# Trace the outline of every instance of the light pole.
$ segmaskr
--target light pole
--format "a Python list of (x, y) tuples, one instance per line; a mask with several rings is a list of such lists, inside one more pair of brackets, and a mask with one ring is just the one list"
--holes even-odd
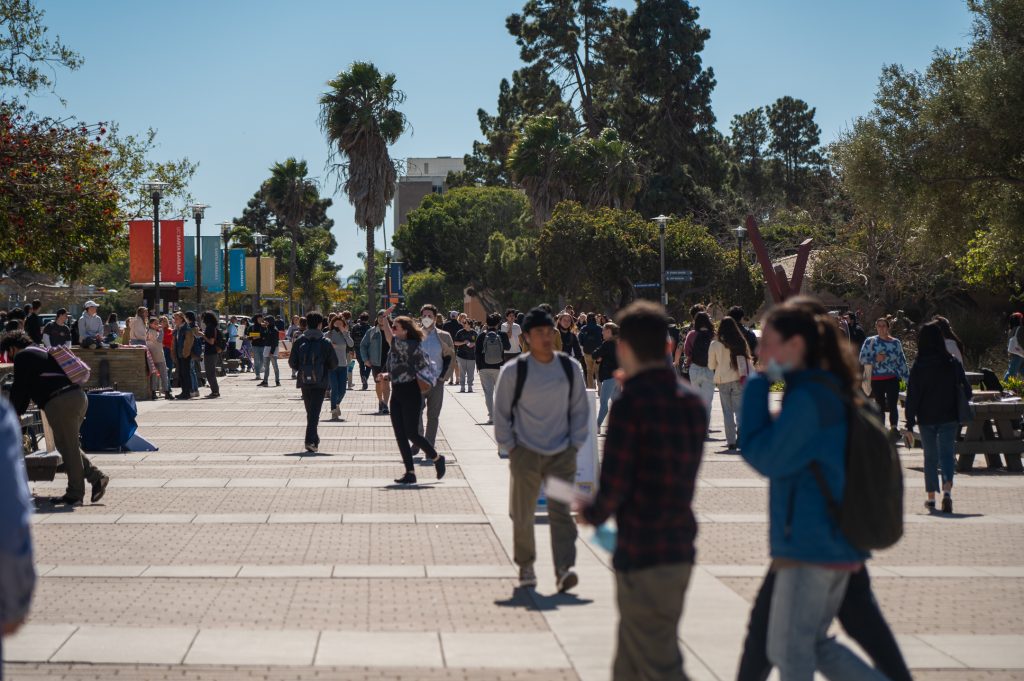
[(665, 281), (665, 235), (666, 225), (670, 218), (662, 214), (652, 219), (658, 224), (660, 239), (660, 295), (662, 305), (667, 306), (668, 302)]
[(262, 246), (267, 236), (257, 232), (252, 235), (253, 242), (256, 250), (256, 294), (253, 306), (253, 315), (257, 314), (261, 293), (261, 260)]
[(224, 275), (223, 279), (224, 293), (224, 307), (225, 315), (228, 315), (228, 304), (229, 266), (228, 255), (229, 245), (233, 223), (225, 221), (217, 224), (221, 229), (221, 235), (224, 245), (224, 258), (223, 263)]
[(191, 206), (196, 226), (195, 252), (196, 262), (196, 278), (195, 282), (196, 290), (196, 306), (195, 312), (198, 318), (202, 313), (201, 294), (202, 280), (201, 257), (201, 222), (204, 216), (205, 210), (210, 205), (202, 204), (194, 204)]
[(742, 248), (743, 242), (747, 235), (748, 230), (741, 224), (731, 230), (735, 236), (737, 241), (737, 268), (742, 270), (743, 262), (743, 257)]
[(154, 314), (161, 315), (160, 274), (159, 216), (159, 206), (165, 189), (169, 186), (167, 182), (151, 181), (144, 184), (144, 188), (150, 194), (153, 204), (153, 226), (154, 234), (153, 238), (154, 254), (154, 275), (153, 279), (154, 291)]

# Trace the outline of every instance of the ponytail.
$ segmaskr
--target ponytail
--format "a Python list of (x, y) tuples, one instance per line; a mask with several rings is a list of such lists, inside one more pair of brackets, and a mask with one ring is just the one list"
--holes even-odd
[(850, 399), (855, 401), (859, 400), (859, 392), (855, 389), (858, 383), (857, 376), (857, 365), (851, 351), (851, 347), (842, 335), (837, 323), (832, 316), (819, 314), (815, 316), (819, 334), (819, 345), (820, 367), (832, 373), (839, 379), (842, 392)]

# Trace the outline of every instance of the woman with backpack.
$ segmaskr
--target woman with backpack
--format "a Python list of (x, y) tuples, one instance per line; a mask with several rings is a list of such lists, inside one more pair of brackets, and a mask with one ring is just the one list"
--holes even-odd
[[(764, 621), (764, 603), (756, 601), (746, 646), (757, 649), (757, 637), (766, 630), (766, 660), (779, 668), (781, 681), (812, 681), (816, 669), (834, 681), (886, 679), (827, 633), (831, 623), (840, 610), (852, 576), (863, 572), (869, 554), (854, 547), (839, 528), (826, 497), (841, 504), (846, 481), (846, 446), (851, 416), (846, 404), (858, 401), (856, 364), (834, 320), (797, 300), (773, 308), (765, 322), (758, 352), (763, 372), (749, 378), (743, 394), (743, 430), (739, 441), (743, 458), (770, 481), (769, 505), (771, 568), (770, 608)], [(785, 381), (786, 389), (781, 412), (773, 418), (769, 405), (769, 388), (776, 381)]]
[(736, 451), (740, 424), (742, 391), (743, 385), (751, 372), (753, 362), (747, 341), (737, 321), (732, 317), (725, 317), (719, 324), (717, 339), (711, 343), (708, 358), (708, 366), (714, 373), (714, 383), (717, 387), (724, 416), (724, 424), (727, 446), (727, 451)]
[(684, 351), (689, 369), (689, 379), (691, 384), (701, 396), (705, 403), (708, 425), (710, 426), (711, 413), (715, 387), (714, 378), (714, 372), (709, 366), (709, 357), (710, 347), (715, 335), (715, 329), (710, 317), (705, 311), (699, 311), (694, 317), (692, 329), (687, 335), (684, 341)]
[(876, 321), (877, 335), (867, 339), (860, 350), (859, 363), (866, 369), (870, 366), (870, 394), (884, 417), (888, 412), (890, 425), (890, 433), (895, 442), (901, 438), (897, 428), (899, 419), (898, 408), (900, 381), (909, 379), (909, 370), (903, 348), (900, 340), (890, 335), (890, 324), (887, 318), (882, 317)]
[(962, 365), (948, 352), (941, 324), (933, 320), (921, 328), (918, 338), (918, 354), (908, 380), (905, 412), (908, 445), (912, 444), (914, 425), (919, 426), (924, 453), (924, 473), (927, 498), (925, 505), (927, 510), (934, 511), (936, 507), (935, 497), (939, 490), (939, 470), (941, 469), (943, 495), (941, 509), (945, 513), (952, 513), (953, 505), (951, 495), (955, 465), (955, 445), (961, 422), (969, 415), (960, 413), (963, 406), (971, 399), (972, 389), (968, 383)]
[(218, 354), (223, 351), (223, 337), (219, 329), (218, 319), (216, 314), (211, 311), (205, 311), (201, 319), (203, 326), (201, 333), (205, 344), (203, 358), (204, 370), (208, 386), (212, 391), (206, 398), (213, 399), (220, 397), (217, 375)]
[(384, 327), (383, 333), (390, 346), (386, 373), (380, 375), (380, 379), (389, 381), (392, 387), (390, 409), (392, 426), (405, 468), (405, 474), (394, 481), (398, 484), (415, 484), (417, 480), (410, 442), (424, 452), (428, 460), (434, 461), (437, 479), (442, 479), (446, 471), (445, 457), (439, 455), (428, 439), (418, 433), (418, 426), (424, 403), (424, 387), (427, 391), (438, 381), (431, 364), (421, 346), (423, 332), (409, 316), (400, 316), (394, 320), (394, 326)]
[(499, 330), (501, 323), (501, 313), (493, 312), (486, 317), (486, 327), (479, 335), (476, 342), (475, 353), (477, 371), (480, 377), (480, 381), (483, 389), (488, 416), (487, 425), (493, 425), (493, 396), (498, 377), (506, 355), (510, 350), (511, 345), (510, 340), (506, 333)]

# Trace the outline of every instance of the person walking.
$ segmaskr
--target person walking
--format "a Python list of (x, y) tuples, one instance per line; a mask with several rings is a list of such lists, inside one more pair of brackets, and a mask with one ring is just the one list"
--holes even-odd
[(452, 337), (456, 350), (456, 358), (460, 368), (459, 377), (460, 393), (473, 393), (476, 368), (476, 343), (479, 334), (473, 329), (473, 322), (464, 312), (459, 319), (462, 328)]
[(616, 349), (624, 380), (621, 396), (612, 404), (597, 496), (581, 510), (581, 522), (598, 527), (615, 515), (618, 534), (613, 558), (619, 614), (618, 637), (612, 673), (613, 681), (686, 679), (677, 631), (695, 558), (694, 540), (698, 529), (692, 505), (706, 432), (703, 398), (680, 381), (675, 371), (665, 362), (667, 319), (661, 306), (646, 301), (634, 303), (621, 312)]
[(250, 347), (252, 354), (253, 368), (255, 376), (253, 380), (260, 381), (263, 368), (264, 321), (262, 314), (256, 314), (252, 318), (247, 330), (247, 334), (250, 341)]
[(340, 415), (340, 405), (347, 391), (348, 358), (349, 352), (354, 344), (345, 318), (340, 315), (332, 319), (328, 338), (337, 357), (337, 366), (329, 373), (331, 417), (333, 421), (345, 421)]
[(11, 403), (19, 416), (27, 410), (31, 399), (44, 414), (53, 435), (53, 447), (60, 453), (68, 479), (65, 495), (50, 501), (70, 506), (80, 505), (84, 500), (86, 480), (91, 484), (91, 502), (95, 504), (103, 498), (110, 479), (81, 451), (79, 432), (88, 408), (88, 400), (79, 385), (72, 383), (54, 357), (33, 342), (27, 334), (19, 330), (6, 333), (0, 341), (0, 351), (13, 358), (13, 384), (11, 388)]
[(688, 373), (690, 383), (704, 399), (709, 427), (712, 402), (715, 390), (714, 377), (714, 371), (708, 366), (710, 348), (715, 336), (715, 329), (708, 312), (700, 311), (694, 315), (693, 327), (684, 340), (684, 347), (683, 351), (687, 359)]
[(499, 330), (501, 315), (495, 312), (488, 315), (486, 319), (486, 328), (478, 335), (475, 347), (475, 353), (476, 365), (484, 395), (488, 416), (486, 425), (493, 425), (493, 401), (494, 391), (500, 371), (510, 347), (510, 341), (506, 333)]
[(1010, 316), (1007, 337), (1008, 367), (1003, 377), (1004, 381), (1011, 377), (1016, 377), (1024, 375), (1024, 314), (1016, 312)]
[[(273, 316), (264, 317), (260, 334), (263, 357), (263, 365), (264, 373), (263, 380), (258, 385), (263, 388), (268, 386), (271, 365), (273, 367), (275, 378), (275, 386), (280, 388), (280, 375), (278, 361), (279, 338), (280, 334)], [(321, 330), (318, 325), (317, 330)]]
[(586, 323), (579, 329), (578, 341), (584, 356), (586, 371), (586, 385), (588, 389), (596, 388), (597, 372), (597, 365), (592, 355), (603, 342), (603, 329), (596, 323), (596, 314), (589, 312), (586, 316)]
[(157, 391), (161, 390), (167, 399), (174, 399), (169, 380), (169, 375), (163, 348), (164, 331), (159, 318), (153, 316), (148, 319), (149, 326), (146, 337), (146, 346), (149, 351), (157, 370), (151, 380), (151, 391), (155, 400)]
[[(534, 567), (536, 556), (534, 529), (536, 506), (542, 481), (550, 475), (571, 484), (575, 481), (577, 452), (589, 436), (590, 410), (581, 366), (570, 357), (554, 351), (554, 320), (543, 310), (535, 308), (524, 316), (523, 328), (529, 342), (530, 352), (502, 367), (495, 390), (494, 409), (495, 437), (500, 451), (508, 454), (511, 476), (510, 502), (514, 537), (514, 560), (519, 568), (519, 585), (524, 588), (537, 586), (537, 579)], [(549, 499), (548, 508), (557, 590), (563, 593), (577, 585), (579, 577), (574, 573), (577, 531), (568, 504)]]
[(366, 364), (359, 350), (363, 339), (370, 328), (368, 321), (369, 317), (368, 312), (361, 312), (356, 321), (352, 326), (350, 332), (353, 342), (354, 352), (359, 370), (359, 377), (361, 381), (361, 390), (368, 390), (368, 377), (370, 373), (370, 369)]
[(423, 349), (424, 333), (409, 316), (401, 316), (382, 331), (390, 347), (388, 357), (387, 372), (382, 376), (392, 385), (390, 409), (390, 418), (405, 469), (404, 475), (394, 481), (399, 485), (415, 484), (417, 480), (415, 473), (413, 446), (423, 450), (428, 460), (434, 463), (437, 479), (442, 479), (446, 471), (446, 458), (438, 454), (431, 441), (419, 432), (424, 396), (439, 384), (443, 387), (444, 381), (436, 372), (436, 367)]
[(727, 311), (727, 316), (732, 318), (737, 324), (743, 336), (747, 343), (750, 353), (750, 358), (756, 357), (757, 344), (758, 344), (757, 336), (754, 331), (743, 323), (746, 316), (744, 309), (740, 306), (733, 306)]
[(955, 446), (962, 420), (966, 419), (966, 414), (960, 415), (960, 404), (971, 401), (972, 391), (961, 363), (949, 353), (941, 322), (934, 320), (923, 325), (918, 334), (918, 355), (909, 375), (905, 410), (908, 447), (913, 445), (913, 428), (919, 426), (924, 455), (924, 474), (927, 499), (925, 506), (930, 512), (936, 509), (936, 495), (939, 491), (939, 471), (941, 468), (942, 513), (953, 512), (952, 492), (955, 464)]
[(869, 338), (864, 342), (859, 355), (859, 361), (862, 366), (870, 368), (871, 395), (880, 410), (884, 422), (885, 414), (889, 415), (890, 433), (895, 442), (901, 438), (898, 430), (900, 381), (910, 378), (907, 362), (901, 342), (890, 335), (890, 323), (884, 316), (876, 321), (877, 335)]
[(190, 399), (193, 395), (193, 377), (191, 367), (191, 356), (194, 345), (194, 334), (192, 328), (187, 324), (185, 314), (179, 311), (174, 313), (175, 328), (173, 334), (174, 354), (178, 386), (181, 392), (177, 395), (176, 399)]
[(203, 327), (201, 334), (205, 345), (204, 350), (203, 360), (207, 383), (212, 392), (206, 398), (216, 399), (220, 397), (219, 386), (217, 375), (217, 367), (219, 355), (224, 350), (224, 338), (220, 330), (216, 314), (211, 311), (205, 311), (202, 316)]
[(603, 334), (604, 342), (593, 352), (593, 358), (598, 366), (599, 406), (597, 425), (599, 431), (608, 412), (609, 404), (617, 398), (619, 393), (619, 383), (615, 376), (619, 368), (617, 352), (619, 329), (615, 322), (608, 322), (604, 325)]
[(505, 333), (509, 339), (510, 347), (506, 354), (506, 361), (519, 356), (523, 351), (522, 343), (523, 331), (521, 326), (518, 322), (518, 312), (513, 308), (508, 308), (505, 313), (506, 322), (501, 325), (501, 331)]
[[(455, 310), (450, 311), (448, 320), (441, 324), (440, 328), (449, 334), (453, 339), (463, 327), (462, 317), (466, 317), (465, 313), (460, 313)], [(453, 362), (453, 371), (448, 380), (448, 385), (463, 385), (461, 375), (460, 366), (456, 358)]]
[(561, 343), (561, 351), (573, 357), (582, 365), (585, 361), (583, 352), (578, 337), (574, 319), (572, 315), (566, 312), (561, 312), (556, 319), (556, 327)]
[(297, 372), (297, 387), (300, 389), (306, 413), (306, 427), (304, 439), (304, 445), (307, 452), (317, 453), (320, 442), (318, 431), (319, 417), (328, 387), (329, 374), (337, 365), (337, 356), (333, 348), (320, 329), (323, 324), (323, 316), (316, 312), (310, 312), (305, 315), (307, 322), (307, 329), (296, 342), (288, 360), (289, 367)]
[(437, 310), (433, 304), (425, 304), (420, 311), (420, 321), (423, 331), (423, 337), (421, 348), (433, 366), (434, 374), (437, 378), (437, 382), (425, 395), (426, 420), (421, 418), (418, 430), (433, 446), (436, 441), (436, 437), (439, 426), (439, 417), (445, 396), (444, 383), (453, 375), (455, 364), (455, 351), (453, 337), (442, 329), (438, 329), (436, 324)]
[[(849, 418), (846, 403), (856, 401), (857, 367), (835, 321), (827, 314), (816, 314), (798, 301), (789, 301), (772, 309), (765, 322), (759, 345), (760, 364), (765, 371), (748, 379), (743, 396), (743, 429), (739, 440), (743, 458), (769, 481), (769, 534), (773, 579), (766, 643), (767, 659), (779, 669), (781, 681), (812, 681), (816, 669), (833, 681), (886, 679), (827, 633), (841, 606), (852, 574), (863, 570), (869, 554), (853, 547), (840, 530), (820, 487), (826, 485), (834, 502), (841, 504), (846, 475), (846, 448)], [(769, 407), (769, 390), (773, 382), (785, 381), (786, 391), (780, 414), (774, 418)]]
[(70, 348), (72, 344), (72, 337), (70, 328), (67, 326), (68, 316), (67, 309), (61, 308), (56, 311), (55, 319), (44, 326), (41, 335), (42, 345), (47, 348), (64, 346)]
[[(384, 332), (391, 327), (388, 310), (378, 310), (374, 325), (366, 332), (359, 346), (359, 352), (365, 364), (370, 370), (375, 383), (376, 394), (378, 401), (378, 415), (385, 415), (389, 413), (390, 384), (386, 377), (387, 356), (390, 350), (390, 346)], [(385, 378), (381, 379), (381, 374), (385, 374)]]
[(727, 316), (720, 322), (717, 338), (710, 346), (708, 357), (708, 368), (714, 371), (714, 383), (718, 390), (724, 417), (724, 426), (728, 452), (737, 450), (738, 433), (740, 428), (743, 384), (752, 372), (753, 361), (750, 349), (739, 324), (734, 317)]

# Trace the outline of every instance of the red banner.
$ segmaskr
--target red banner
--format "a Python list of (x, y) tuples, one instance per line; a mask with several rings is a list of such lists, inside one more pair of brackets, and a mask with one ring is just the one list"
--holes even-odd
[(160, 276), (161, 282), (181, 282), (185, 281), (184, 252), (184, 220), (160, 220)]
[(130, 283), (152, 282), (154, 273), (153, 262), (154, 253), (153, 242), (153, 225), (151, 220), (136, 220), (129, 222)]

